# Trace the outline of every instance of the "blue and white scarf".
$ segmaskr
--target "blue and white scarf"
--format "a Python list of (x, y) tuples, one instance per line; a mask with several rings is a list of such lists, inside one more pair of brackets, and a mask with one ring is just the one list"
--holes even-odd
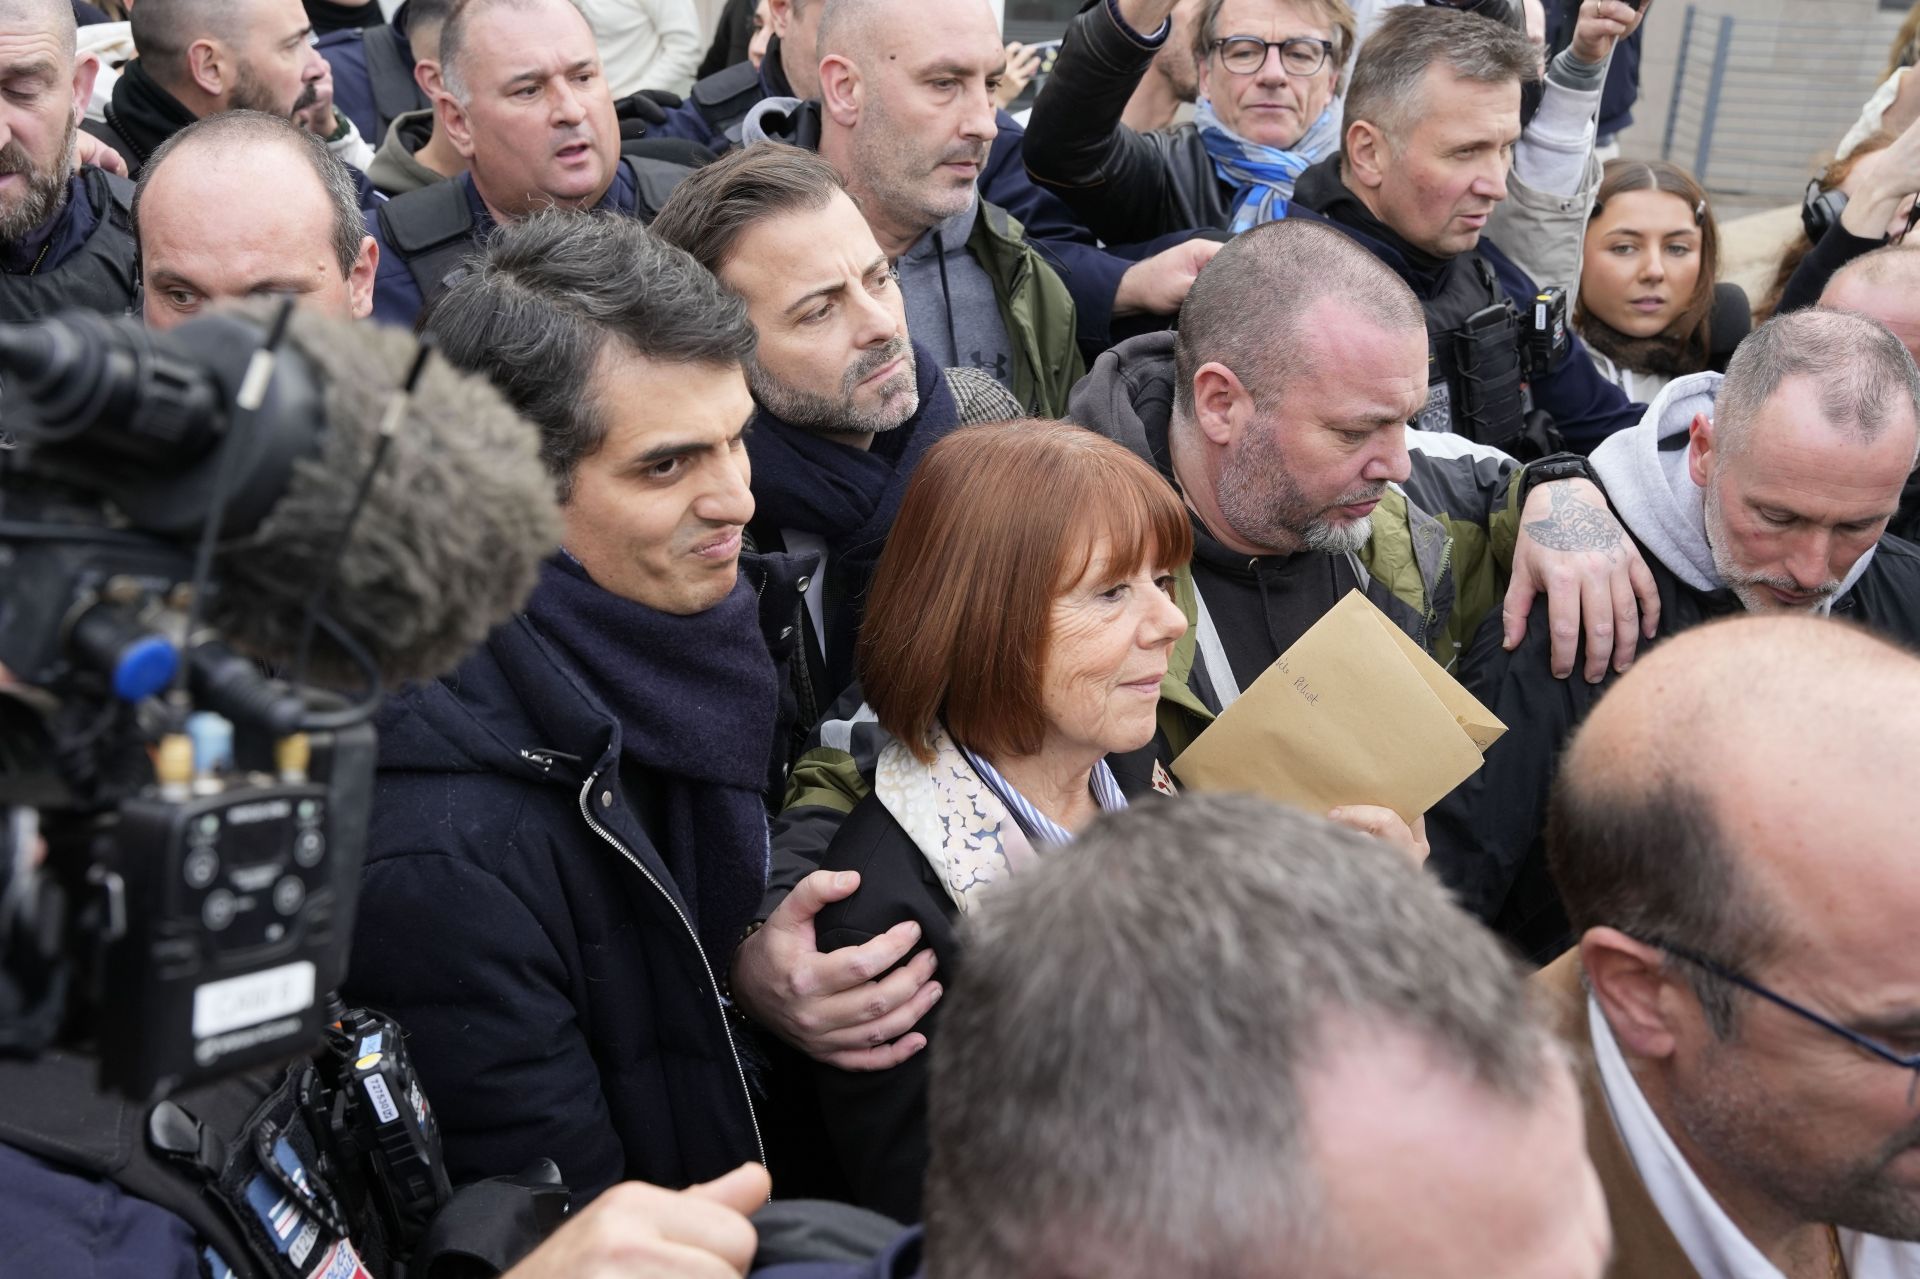
[(1221, 179), (1236, 188), (1230, 229), (1237, 233), (1264, 223), (1286, 217), (1297, 180), (1306, 169), (1332, 153), (1338, 144), (1338, 120), (1331, 104), (1291, 150), (1255, 143), (1230, 130), (1221, 122), (1209, 99), (1199, 100), (1193, 121)]

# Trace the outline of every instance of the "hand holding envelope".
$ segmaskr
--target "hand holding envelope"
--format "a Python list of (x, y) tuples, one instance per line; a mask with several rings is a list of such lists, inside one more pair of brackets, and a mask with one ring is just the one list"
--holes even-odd
[(1174, 772), (1184, 786), (1197, 792), (1250, 792), (1320, 813), (1342, 805), (1370, 804), (1393, 808), (1409, 825), (1481, 766), (1483, 752), (1507, 729), (1357, 589), (1346, 596), (1249, 687), (1175, 762)]

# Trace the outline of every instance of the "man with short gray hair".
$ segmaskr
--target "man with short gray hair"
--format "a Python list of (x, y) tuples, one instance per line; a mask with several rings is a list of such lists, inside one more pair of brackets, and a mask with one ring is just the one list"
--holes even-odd
[(933, 1049), (926, 1229), (868, 1267), (775, 1267), (766, 1278), (973, 1279), (1355, 1276), (1388, 1279), (1598, 1279), (1610, 1249), (1603, 1199), (1585, 1150), (1576, 1090), (1563, 1053), (1536, 1015), (1519, 972), (1492, 938), (1462, 917), (1433, 883), (1390, 846), (1292, 810), (1249, 798), (1205, 797), (1139, 808), (1103, 821), (1017, 879), (971, 924), (965, 976), (945, 1000), (946, 1031)]
[(1543, 293), (1534, 280), (1482, 234), (1495, 209), (1505, 200), (1513, 148), (1521, 136), (1522, 84), (1538, 78), (1538, 54), (1524, 35), (1488, 17), (1419, 5), (1395, 9), (1360, 50), (1349, 84), (1341, 151), (1307, 170), (1296, 186), (1297, 202), (1346, 230), (1400, 274), (1421, 299), (1430, 335), (1429, 390), (1418, 421), (1425, 430), (1448, 431), (1530, 458), (1565, 444), (1586, 453), (1608, 435), (1631, 425), (1637, 416), (1621, 392), (1599, 376), (1577, 336), (1536, 303)]
[(451, 11), (439, 34), (441, 92), (434, 98), (439, 124), (468, 168), (461, 174), (380, 204), (368, 215), (368, 226), (381, 248), (373, 314), (383, 322), (411, 325), (467, 267), (496, 228), (547, 208), (602, 211), (650, 220), (688, 168), (656, 157), (623, 158), (615, 105), (604, 76), (594, 33), (574, 0), (468, 0)]
[[(1920, 371), (1901, 342), (1877, 321), (1853, 314), (1810, 309), (1775, 318), (1742, 343), (1724, 376), (1710, 372), (1679, 379), (1662, 392), (1640, 426), (1609, 439), (1592, 461), (1622, 522), (1647, 556), (1661, 599), (1658, 639), (1731, 614), (1791, 612), (1846, 618), (1904, 643), (1920, 643), (1920, 549), (1885, 532), (1920, 450)], [(1485, 766), (1429, 815), (1433, 868), (1463, 895), (1464, 904), (1541, 961), (1568, 944), (1566, 920), (1546, 871), (1541, 834), (1558, 751), (1606, 688), (1552, 680), (1547, 668), (1548, 629), (1537, 617), (1518, 649), (1503, 651), (1498, 633), (1484, 627), (1467, 660), (1465, 682), (1511, 729), (1487, 752)]]

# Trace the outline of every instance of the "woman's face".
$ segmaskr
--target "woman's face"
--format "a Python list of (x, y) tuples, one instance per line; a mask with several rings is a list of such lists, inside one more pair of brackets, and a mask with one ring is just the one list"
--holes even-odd
[(1042, 706), (1048, 722), (1046, 749), (1071, 751), (1091, 758), (1139, 749), (1154, 737), (1160, 687), (1174, 643), (1187, 631), (1186, 618), (1172, 598), (1174, 579), (1170, 569), (1150, 565), (1125, 578), (1115, 577), (1109, 568), (1108, 542), (1102, 537), (1079, 581), (1056, 598), (1052, 608), (1047, 659), (1041, 678)]
[(1671, 327), (1691, 301), (1702, 267), (1702, 237), (1693, 208), (1678, 196), (1654, 190), (1625, 192), (1613, 198), (1588, 224), (1581, 295), (1587, 312), (1616, 331), (1639, 339), (1659, 336)]

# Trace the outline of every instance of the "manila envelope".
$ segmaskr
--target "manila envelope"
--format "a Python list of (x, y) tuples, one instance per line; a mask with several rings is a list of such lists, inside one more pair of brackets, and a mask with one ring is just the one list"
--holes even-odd
[(1507, 728), (1358, 590), (1353, 590), (1300, 638), (1179, 756), (1173, 768), (1182, 785), (1199, 792), (1249, 792), (1319, 813), (1344, 804), (1370, 804), (1391, 808), (1410, 824), (1481, 766), (1484, 752)]

